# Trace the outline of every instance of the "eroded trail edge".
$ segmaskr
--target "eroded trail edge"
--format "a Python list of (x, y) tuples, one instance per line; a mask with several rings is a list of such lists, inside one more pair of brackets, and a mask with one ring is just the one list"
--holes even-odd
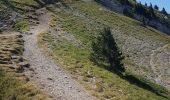
[(52, 95), (53, 99), (58, 100), (94, 100), (94, 98), (87, 93), (84, 89), (83, 87), (82, 87), (67, 74), (63, 71), (51, 60), (42, 53), (40, 48), (38, 48), (37, 43), (37, 38), (38, 34), (47, 31), (49, 28), (50, 16), (51, 15), (46, 12), (45, 13), (45, 9), (41, 9), (36, 11), (36, 14), (39, 15), (38, 20), (39, 20), (39, 24), (36, 26), (32, 26), (31, 25), (30, 30), (31, 31), (27, 32), (32, 34), (24, 34), (25, 46), (24, 56), (29, 62), (31, 66), (30, 65), (30, 69), (27, 69), (25, 72), (26, 76), (28, 76), (33, 83), (38, 84), (38, 86), (44, 90), (51, 95)]

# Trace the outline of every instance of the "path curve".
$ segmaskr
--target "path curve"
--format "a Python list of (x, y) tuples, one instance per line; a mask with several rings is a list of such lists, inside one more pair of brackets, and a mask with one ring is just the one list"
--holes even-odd
[(94, 97), (90, 96), (85, 90), (83, 87), (82, 87), (67, 74), (63, 71), (52, 61), (45, 56), (38, 47), (37, 44), (37, 39), (38, 33), (44, 32), (48, 30), (49, 28), (50, 15), (48, 14), (43, 14), (42, 12), (46, 11), (42, 9), (36, 11), (37, 14), (41, 14), (39, 17), (39, 22), (40, 24), (36, 26), (32, 26), (29, 32), (29, 33), (33, 33), (30, 35), (26, 34), (24, 35), (25, 45), (24, 58), (25, 58), (29, 61), (31, 66), (29, 68), (33, 70), (26, 70), (25, 72), (26, 76), (28, 76), (33, 83), (35, 83), (48, 93), (56, 100), (94, 100)]

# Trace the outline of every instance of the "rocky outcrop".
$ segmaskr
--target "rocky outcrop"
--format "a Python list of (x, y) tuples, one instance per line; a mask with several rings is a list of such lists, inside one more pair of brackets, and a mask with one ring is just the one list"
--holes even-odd
[[(147, 23), (148, 25), (160, 31), (168, 34), (169, 36), (170, 34), (170, 27), (169, 27), (166, 25), (161, 23), (160, 21), (153, 19), (154, 20), (149, 20), (149, 23)], [(139, 14), (134, 14), (134, 19), (139, 20), (137, 21), (142, 21), (144, 17), (145, 16), (137, 15)], [(147, 19), (146, 17), (145, 19)]]
[[(109, 9), (113, 11), (117, 12), (121, 14), (123, 14), (124, 9), (132, 10), (131, 9), (131, 8), (127, 6), (122, 5), (119, 3), (115, 1), (117, 0), (95, 0), (95, 1)], [(169, 27), (166, 25), (160, 22), (159, 20), (153, 19), (154, 20), (150, 20), (148, 24), (150, 26), (156, 29), (169, 35), (170, 35), (170, 27)], [(139, 15), (134, 13), (133, 16), (133, 18), (139, 21), (142, 21), (143, 20), (143, 16)], [(147, 19), (146, 17), (145, 19)]]
[(125, 7), (113, 1), (109, 0), (94, 0), (107, 8), (116, 12), (123, 13), (123, 10)]
[(7, 30), (11, 29), (14, 24), (17, 20), (21, 20), (22, 18), (20, 14), (16, 12), (11, 10), (12, 9), (4, 9), (0, 11), (0, 30), (2, 31), (3, 30)]

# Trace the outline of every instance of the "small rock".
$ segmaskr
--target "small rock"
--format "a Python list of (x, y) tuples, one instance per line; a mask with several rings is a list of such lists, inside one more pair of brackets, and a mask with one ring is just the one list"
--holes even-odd
[(64, 78), (68, 78), (66, 75)]
[(35, 69), (31, 68), (29, 70), (34, 72), (34, 70)]
[(13, 55), (12, 54), (11, 59), (18, 59), (19, 56)]
[(22, 38), (23, 36), (19, 34), (20, 35), (17, 35), (18, 38)]
[(36, 24), (39, 24), (39, 22), (36, 22)]
[(15, 69), (16, 68), (12, 66), (8, 67), (11, 69)]
[(72, 86), (69, 86), (69, 88), (72, 88)]
[(21, 62), (18, 64), (22, 67), (24, 67), (29, 68), (30, 66), (30, 64), (26, 62)]
[(54, 80), (51, 78), (46, 78), (49, 80)]

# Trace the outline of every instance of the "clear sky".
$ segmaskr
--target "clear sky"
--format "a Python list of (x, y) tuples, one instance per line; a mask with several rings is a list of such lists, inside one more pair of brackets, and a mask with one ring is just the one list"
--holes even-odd
[(153, 6), (156, 5), (158, 5), (159, 9), (162, 10), (163, 6), (167, 12), (170, 13), (170, 0), (138, 0), (136, 1), (141, 1), (142, 4), (145, 4), (145, 1), (149, 6), (151, 2)]

